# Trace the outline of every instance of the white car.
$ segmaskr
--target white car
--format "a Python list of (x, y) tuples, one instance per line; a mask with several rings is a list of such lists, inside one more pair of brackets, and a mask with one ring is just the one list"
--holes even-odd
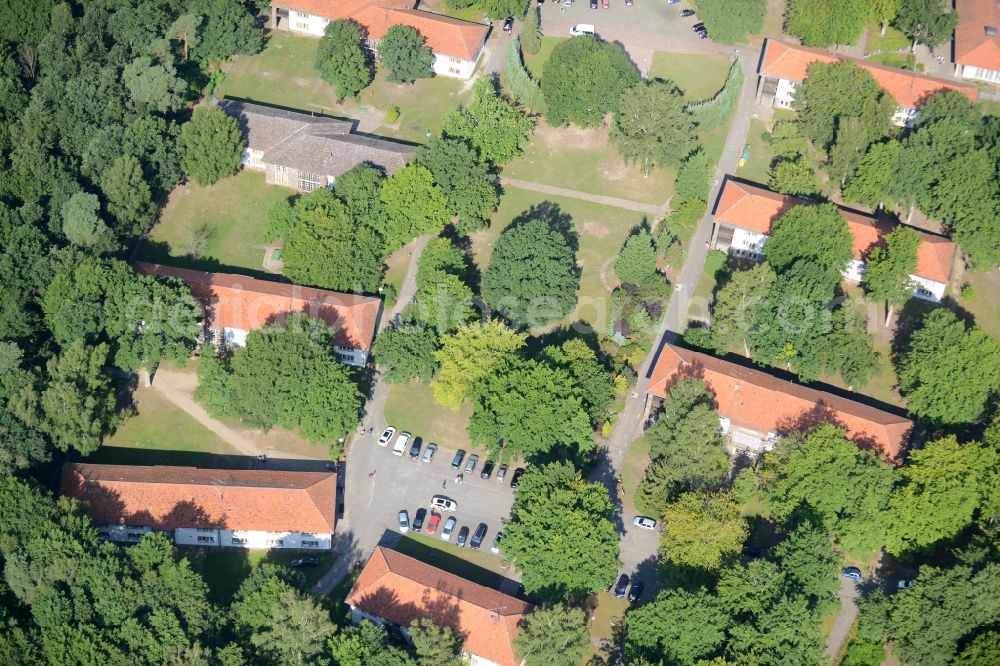
[(913, 588), (916, 582), (912, 580), (899, 580), (897, 587), (900, 590), (905, 590)]
[(451, 537), (457, 522), (456, 518), (452, 516), (447, 519), (440, 535), (442, 540), (449, 541)]
[(395, 456), (402, 456), (406, 449), (411, 435), (407, 432), (402, 432), (398, 437), (392, 451)]
[(452, 512), (457, 509), (457, 503), (453, 500), (447, 497), (440, 495), (433, 495), (431, 502), (431, 507), (444, 511)]
[(398, 517), (398, 523), (400, 533), (405, 533), (409, 531), (409, 518), (407, 510), (399, 510)]
[(655, 520), (649, 517), (643, 516), (637, 516), (633, 521), (634, 525), (642, 529), (650, 530), (651, 531), (655, 529), (657, 524)]
[(503, 536), (503, 532), (498, 532), (495, 537), (490, 548), (491, 553), (496, 554), (500, 554), (500, 544), (502, 540)]
[(594, 25), (588, 24), (575, 24), (570, 30), (571, 36), (579, 36), (586, 35), (595, 36), (595, 29)]
[(387, 427), (380, 437), (377, 443), (380, 447), (385, 447), (396, 433), (396, 428), (389, 426), (391, 427)]

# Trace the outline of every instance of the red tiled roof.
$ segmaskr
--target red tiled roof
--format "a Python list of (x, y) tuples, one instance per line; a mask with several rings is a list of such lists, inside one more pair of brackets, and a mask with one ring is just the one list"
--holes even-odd
[[(995, 0), (956, 0), (955, 4), (958, 15), (958, 23), (955, 31), (954, 46), (955, 62), (960, 65), (967, 65), (996, 71), (1000, 71), (1000, 34), (1000, 3)], [(986, 26), (995, 28), (993, 36), (986, 34)]]
[(335, 525), (336, 476), (333, 472), (201, 469), (192, 467), (110, 465), (70, 463), (63, 466), (60, 494), (87, 502), (87, 513), (99, 524), (141, 525), (164, 531), (184, 527), (221, 528), (252, 531), (333, 533)]
[[(725, 182), (715, 214), (715, 221), (767, 235), (774, 221), (796, 205), (816, 205), (813, 201), (776, 193), (762, 187), (730, 179)], [(918, 248), (915, 276), (946, 284), (950, 279), (956, 248), (953, 242), (943, 237), (916, 230), (922, 240)], [(854, 255), (857, 260), (863, 258), (873, 246), (882, 242), (882, 237), (893, 229), (892, 225), (861, 213), (838, 207), (847, 224), (852, 237)]]
[(661, 351), (649, 381), (647, 391), (664, 398), (675, 380), (683, 376), (695, 376), (703, 380), (714, 393), (719, 414), (729, 419), (733, 425), (764, 434), (771, 432), (782, 433), (810, 428), (820, 422), (830, 422), (844, 428), (851, 439), (864, 446), (880, 452), (888, 459), (898, 461), (913, 424), (911, 420), (848, 399), (783, 380), (762, 371), (751, 369), (705, 354), (667, 343)]
[(487, 587), (477, 584), (388, 548), (376, 547), (346, 599), (346, 603), (367, 613), (406, 627), (415, 619), (430, 617), (437, 626), (452, 626), (464, 638), (463, 651), (504, 666), (516, 666), (521, 663), (515, 654), (513, 644), (521, 619), (533, 609), (531, 604)]
[(791, 44), (768, 38), (759, 74), (801, 82), (806, 78), (809, 65), (815, 62), (831, 63), (843, 60), (849, 60), (870, 73), (877, 83), (892, 96), (899, 106), (911, 108), (919, 107), (927, 97), (942, 90), (955, 90), (967, 96), (972, 103), (978, 99), (978, 89), (973, 85), (924, 75), (860, 59), (834, 54), (824, 50)]
[(381, 306), (380, 299), (264, 280), (233, 274), (205, 272), (142, 262), (133, 262), (134, 269), (141, 274), (178, 278), (188, 284), (194, 297), (205, 307), (210, 329), (228, 328), (251, 331), (282, 321), (289, 313), (302, 312), (313, 318), (320, 319), (336, 330), (335, 340), (338, 345), (363, 349), (370, 348)]
[(487, 25), (462, 20), (413, 8), (415, 4), (412, 0), (280, 0), (276, 5), (332, 20), (348, 18), (355, 21), (366, 29), (368, 38), (376, 41), (382, 38), (392, 25), (406, 25), (414, 28), (426, 39), (427, 45), (433, 52), (470, 61), (475, 58), (490, 29)]

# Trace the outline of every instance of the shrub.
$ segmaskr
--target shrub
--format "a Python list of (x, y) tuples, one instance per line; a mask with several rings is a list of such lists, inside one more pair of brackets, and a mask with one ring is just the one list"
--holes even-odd
[(543, 114), (546, 108), (543, 96), (538, 83), (533, 80), (523, 65), (518, 37), (514, 37), (508, 47), (506, 56), (501, 71), (501, 80), (517, 102), (534, 114)]
[(394, 123), (399, 119), (400, 115), (400, 110), (398, 106), (390, 106), (386, 112), (386, 121), (390, 123)]
[(687, 110), (701, 129), (711, 129), (722, 125), (729, 117), (738, 102), (743, 83), (743, 73), (739, 61), (735, 60), (732, 65), (722, 89), (711, 99), (688, 105)]

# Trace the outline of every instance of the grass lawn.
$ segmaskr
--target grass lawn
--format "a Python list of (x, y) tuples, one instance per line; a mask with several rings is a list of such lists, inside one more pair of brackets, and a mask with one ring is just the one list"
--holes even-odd
[(387, 422), (401, 431), (406, 431), (416, 436), (423, 438), (425, 442), (436, 442), (442, 447), (453, 449), (463, 448), (467, 450), (472, 448), (468, 433), (468, 425), (472, 412), (472, 405), (467, 403), (457, 412), (453, 412), (435, 402), (431, 387), (416, 381), (407, 384), (391, 384), (384, 411)]
[[(611, 592), (601, 592), (590, 598), (596, 605), (588, 618), (588, 629), (592, 637), (609, 644), (614, 644), (617, 632), (620, 632), (630, 605), (626, 598), (617, 599)], [(599, 652), (595, 648), (595, 654), (603, 653), (603, 651)], [(591, 615), (594, 619), (590, 620)]]
[(722, 276), (725, 269), (727, 258), (726, 254), (717, 250), (709, 251), (704, 264), (703, 271), (696, 286), (694, 294), (694, 299), (705, 304), (706, 308), (710, 305), (713, 299), (713, 292), (718, 281)]
[(869, 26), (869, 36), (866, 48), (867, 53), (890, 52), (897, 52), (910, 46), (908, 38), (900, 31), (892, 27), (888, 27), (884, 36), (880, 35), (881, 29), (881, 24), (873, 24)]
[(736, 175), (747, 180), (766, 185), (771, 162), (773, 158), (773, 152), (770, 146), (763, 140), (762, 135), (770, 129), (764, 121), (757, 119), (751, 119), (747, 139), (750, 149), (750, 157), (743, 166), (737, 169)]
[(532, 55), (525, 53), (523, 55), (525, 66), (531, 75), (536, 81), (540, 81), (545, 62), (547, 61), (556, 45), (570, 38), (567, 37), (557, 37), (543, 36), (539, 53)]
[(986, 271), (969, 271), (964, 275), (965, 282), (971, 286), (971, 291), (966, 298), (960, 293), (953, 294), (960, 306), (974, 315), (976, 325), (982, 328), (993, 337), (1000, 338), (1000, 300), (996, 296), (1000, 291), (1000, 268)]
[(995, 115), (1000, 116), (1000, 101), (990, 100), (983, 99), (977, 104), (981, 111), (982, 115)]
[(634, 503), (635, 492), (645, 475), (645, 470), (650, 461), (650, 450), (651, 444), (648, 437), (644, 436), (630, 443), (626, 451), (621, 469), (621, 486), (623, 493), (623, 504), (626, 511), (633, 514), (639, 513)]
[[(354, 118), (366, 123), (366, 129), (374, 133), (410, 141), (424, 142), (426, 132), (438, 133), (446, 115), (468, 96), (461, 81), (444, 77), (418, 80), (414, 85), (399, 85), (388, 82), (383, 72), (378, 73), (373, 83), (355, 99), (348, 99), (338, 105), (335, 89), (321, 79), (313, 68), (319, 39), (277, 32), (271, 34), (267, 48), (256, 56), (238, 56), (217, 94), (334, 116)], [(402, 114), (396, 123), (386, 125), (383, 114), (389, 106), (398, 106)]]
[(493, 246), (502, 231), (517, 217), (534, 206), (546, 201), (556, 204), (562, 212), (571, 216), (578, 238), (577, 262), (582, 271), (578, 293), (578, 307), (562, 321), (567, 325), (579, 320), (586, 322), (602, 333), (607, 330), (611, 290), (619, 284), (612, 267), (618, 252), (631, 230), (642, 222), (644, 216), (640, 213), (578, 200), (549, 196), (540, 193), (507, 187), (489, 228), (471, 235), (474, 261), (482, 272), (487, 269)]
[(405, 248), (401, 248), (389, 257), (386, 261), (387, 268), (383, 278), (383, 283), (394, 287), (396, 296), (391, 299), (387, 297), (384, 304), (386, 311), (395, 305), (399, 291), (405, 278), (407, 270), (409, 266), (410, 254)]
[[(502, 578), (510, 573), (510, 565), (498, 555), (490, 554), (487, 543), (482, 550), (474, 550), (470, 548), (459, 548), (450, 542), (446, 542), (434, 536), (411, 533), (402, 536), (396, 550), (419, 560), (436, 566), (474, 582), (492, 588), (499, 588)], [(492, 542), (494, 533), (486, 537)]]
[[(294, 195), (292, 190), (265, 184), (263, 172), (241, 171), (237, 175), (223, 180), (208, 188), (186, 183), (172, 192), (159, 220), (140, 249), (139, 259), (205, 270), (241, 270), (262, 273), (268, 210), (275, 204)], [(203, 240), (201, 251), (194, 251), (199, 235)]]
[[(178, 551), (191, 562), (192, 569), (202, 575), (209, 587), (209, 599), (215, 603), (225, 605), (229, 603), (242, 582), (251, 571), (264, 563), (287, 566), (295, 559), (303, 555), (303, 551), (279, 551), (224, 549), (214, 550), (203, 548), (182, 548)], [(333, 554), (327, 551), (307, 553), (319, 561), (319, 566), (296, 569), (301, 578), (300, 589), (309, 590), (329, 568), (333, 561)]]
[(650, 78), (661, 78), (673, 82), (683, 92), (686, 99), (691, 102), (712, 98), (722, 87), (732, 63), (728, 57), (715, 55), (656, 52), (653, 58), (653, 63), (649, 74)]

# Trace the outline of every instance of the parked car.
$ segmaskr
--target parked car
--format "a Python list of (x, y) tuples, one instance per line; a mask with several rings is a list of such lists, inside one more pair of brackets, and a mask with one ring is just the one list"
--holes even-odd
[(482, 479), (488, 479), (490, 478), (495, 467), (495, 463), (488, 460), (484, 462), (483, 468), (480, 475)]
[(525, 472), (524, 468), (519, 467), (514, 470), (510, 483), (510, 487), (515, 489), (518, 487), (520, 478)]
[(708, 38), (708, 34), (707, 30), (701, 30), (697, 32), (697, 36), (701, 39), (706, 39)]
[(427, 511), (426, 509), (421, 507), (416, 512), (411, 526), (414, 532), (420, 532), (423, 526)]
[(453, 515), (446, 520), (440, 536), (442, 540), (448, 541), (451, 537), (457, 522), (456, 518)]
[(470, 531), (468, 526), (463, 526), (459, 531), (456, 541), (456, 545), (459, 547), (465, 547), (467, 542)]
[(698, 32), (706, 29), (706, 25), (702, 22), (698, 22), (691, 27), (694, 32)]
[(465, 456), (466, 452), (464, 449), (459, 449), (453, 458), (451, 465), (452, 468), (458, 470), (461, 466), (463, 460)]
[(485, 523), (480, 523), (477, 527), (470, 544), (470, 547), (474, 549), (479, 549), (486, 535), (488, 528)]
[(915, 585), (915, 581), (911, 580), (900, 580), (897, 585), (897, 589), (902, 590), (907, 590), (913, 588)]
[(476, 454), (471, 454), (468, 459), (465, 468), (465, 473), (473, 473), (476, 466), (480, 457)]
[(497, 470), (496, 479), (502, 482), (506, 475), (508, 468), (508, 464), (501, 464)]
[(656, 520), (650, 517), (644, 516), (637, 516), (633, 521), (634, 525), (643, 529), (650, 530), (654, 530), (656, 526)]
[(602, 0), (602, 7), (605, 9), (609, 9), (609, 0)]
[(627, 596), (628, 601), (631, 603), (635, 603), (640, 597), (644, 588), (643, 582), (636, 581), (632, 583)]
[(400, 533), (405, 533), (409, 531), (409, 518), (407, 510), (403, 509), (398, 512), (398, 523)]
[(385, 447), (396, 433), (396, 428), (389, 426), (391, 427), (387, 427), (380, 437), (377, 443), (380, 447)]
[(504, 20), (503, 27), (503, 31), (507, 33), (511, 33), (513, 27), (514, 21), (513, 17), (508, 17)]
[(392, 451), (395, 456), (402, 456), (408, 444), (411, 437), (410, 433), (406, 432), (402, 432), (397, 438)]
[(667, 3), (668, 5), (677, 4), (681, 1), (679, 0), (667, 0)]
[(590, 0), (590, 8), (593, 9), (597, 9), (598, 7), (598, 0)]
[(625, 4), (627, 7), (631, 7), (633, 4), (633, 0), (626, 0), (625, 3)]
[(691, 9), (683, 9), (680, 13), (681, 18), (682, 17), (689, 17), (695, 15), (695, 11)]
[(425, 464), (431, 462), (434, 455), (438, 448), (435, 443), (431, 442), (432, 443), (428, 443), (424, 449), (422, 460)]
[(503, 532), (498, 532), (495, 537), (490, 548), (491, 553), (498, 554), (500, 553), (500, 546), (503, 536)]
[(315, 566), (319, 563), (317, 558), (313, 557), (306, 556), (306, 557), (297, 558), (291, 562), (291, 566), (295, 568), (310, 567)]
[(570, 31), (571, 36), (577, 36), (586, 35), (595, 36), (595, 29), (593, 25), (587, 24), (578, 24), (573, 26)]
[(438, 528), (441, 518), (441, 514), (432, 511), (430, 519), (427, 526), (426, 532), (429, 536), (435, 534)]
[(623, 598), (626, 593), (626, 589), (628, 588), (629, 578), (626, 574), (621, 574), (614, 589), (614, 596), (617, 598)]
[(453, 500), (447, 497), (440, 495), (436, 495), (432, 497), (431, 503), (431, 507), (445, 511), (451, 512), (457, 510), (457, 503)]
[(847, 567), (842, 570), (842, 576), (855, 580), (861, 580), (862, 576), (862, 573), (860, 569), (856, 567)]
[(410, 448), (409, 455), (410, 460), (418, 460), (420, 455), (421, 445), (421, 441), (419, 437), (414, 439), (413, 443)]

